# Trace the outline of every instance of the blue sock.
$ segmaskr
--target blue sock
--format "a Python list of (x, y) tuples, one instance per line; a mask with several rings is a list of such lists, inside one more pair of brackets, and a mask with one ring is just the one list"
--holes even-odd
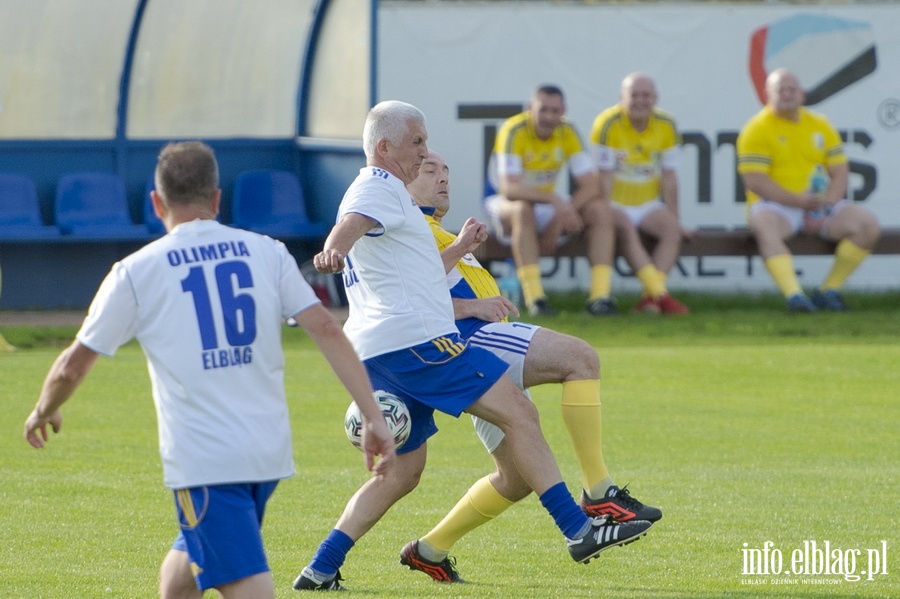
[(539, 498), (542, 504), (553, 518), (556, 524), (566, 538), (577, 538), (589, 525), (590, 520), (576, 504), (564, 483), (560, 482), (546, 490)]
[(318, 573), (327, 576), (333, 576), (344, 562), (347, 554), (355, 543), (348, 535), (334, 528), (320, 545), (309, 566), (311, 568)]

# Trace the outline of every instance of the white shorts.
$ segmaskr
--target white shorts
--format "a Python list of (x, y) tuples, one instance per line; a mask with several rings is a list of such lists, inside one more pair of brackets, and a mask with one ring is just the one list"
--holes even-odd
[[(540, 326), (519, 322), (497, 322), (487, 324), (474, 333), (468, 340), (470, 345), (486, 349), (509, 364), (508, 374), (518, 386), (524, 390), (524, 361), (532, 339)], [(504, 437), (504, 433), (496, 426), (477, 417), (472, 416), (474, 426), (477, 434), (489, 453), (493, 453)], [(526, 395), (530, 398), (530, 394), (525, 390)]]
[[(750, 215), (762, 211), (768, 211), (778, 214), (788, 222), (792, 233), (796, 234), (802, 229), (804, 221), (804, 210), (799, 208), (789, 207), (779, 203), (767, 200), (761, 199), (750, 207)], [(830, 212), (825, 218), (822, 228), (820, 230), (820, 236), (824, 236), (826, 232), (831, 219), (848, 204), (847, 200), (842, 199), (833, 206)]]
[(655, 199), (639, 205), (624, 205), (617, 202), (611, 202), (615, 207), (621, 209), (626, 215), (634, 227), (638, 228), (643, 221), (650, 214), (658, 209), (665, 208), (665, 204), (659, 199)]
[[(491, 195), (484, 199), (483, 206), (489, 231), (502, 245), (509, 246), (511, 243), (511, 238), (509, 234), (505, 232), (500, 215), (502, 203), (508, 201), (504, 196), (498, 195)], [(555, 209), (552, 205), (544, 203), (539, 203), (534, 205), (534, 211), (538, 234), (544, 231), (555, 216)], [(559, 244), (561, 245), (569, 238), (566, 236), (560, 236)]]

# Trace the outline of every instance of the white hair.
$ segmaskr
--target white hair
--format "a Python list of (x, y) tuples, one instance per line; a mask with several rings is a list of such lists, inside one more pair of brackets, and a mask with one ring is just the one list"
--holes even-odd
[(378, 103), (368, 112), (363, 133), (363, 147), (366, 157), (370, 158), (375, 155), (376, 147), (379, 140), (386, 139), (392, 144), (396, 146), (400, 145), (409, 129), (409, 121), (414, 120), (424, 126), (425, 122), (425, 116), (419, 109), (412, 105), (401, 101), (390, 100)]

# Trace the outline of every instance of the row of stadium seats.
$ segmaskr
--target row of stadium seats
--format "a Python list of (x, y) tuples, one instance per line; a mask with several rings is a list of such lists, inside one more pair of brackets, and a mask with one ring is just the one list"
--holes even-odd
[[(164, 234), (163, 225), (154, 214), (149, 192), (154, 188), (152, 176), (147, 181), (143, 204), (143, 223), (137, 224), (131, 219), (124, 181), (118, 175), (104, 172), (80, 172), (63, 175), (58, 182), (55, 195), (53, 225), (43, 221), (35, 185), (29, 177), (19, 174), (0, 174), (0, 241), (88, 240), (149, 240)], [(259, 170), (240, 173), (235, 180), (232, 204), (233, 226), (263, 233), (279, 239), (320, 239), (328, 232), (328, 225), (309, 221), (300, 182), (295, 174), (287, 171)]]

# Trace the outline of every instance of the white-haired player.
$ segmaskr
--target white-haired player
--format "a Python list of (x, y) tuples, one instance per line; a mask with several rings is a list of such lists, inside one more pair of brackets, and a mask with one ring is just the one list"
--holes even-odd
[[(403, 102), (387, 101), (374, 106), (367, 117), (362, 140), (368, 162), (342, 198), (336, 224), (313, 263), (320, 272), (342, 272), (351, 309), (345, 330), (367, 368), (374, 386), (399, 396), (409, 406), (413, 427), (407, 442), (397, 450), (397, 460), (382, 476), (370, 479), (352, 496), (338, 522), (293, 584), (297, 590), (332, 590), (341, 588), (339, 570), (352, 546), (380, 519), (393, 504), (416, 487), (426, 464), (426, 440), (437, 431), (432, 414), (435, 409), (457, 417), (464, 411), (497, 425), (506, 435), (506, 442), (528, 487), (533, 489), (567, 540), (571, 558), (586, 563), (606, 548), (638, 539), (651, 526), (647, 521), (613, 523), (585, 516), (565, 486), (558, 466), (541, 432), (536, 408), (505, 373), (508, 365), (485, 349), (468, 345), (456, 329), (451, 299), (446, 286), (446, 271), (426, 221), (405, 186), (418, 177), (420, 166), (428, 156), (425, 117), (417, 108)], [(484, 226), (471, 219), (460, 234), (457, 244), (467, 250), (486, 238)]]
[[(508, 375), (523, 389), (546, 383), (562, 383), (562, 413), (582, 471), (582, 509), (591, 516), (606, 516), (619, 521), (638, 520), (657, 521), (663, 516), (660, 510), (643, 504), (613, 482), (605, 464), (601, 446), (600, 365), (595, 349), (581, 339), (528, 323), (507, 321), (508, 314), (519, 315), (516, 306), (501, 295), (493, 276), (470, 254), (454, 254), (456, 236), (442, 228), (441, 220), (450, 208), (449, 167), (438, 153), (431, 151), (408, 189), (426, 216), (448, 269), (448, 279), (459, 331), (474, 346), (486, 348), (509, 364)], [(464, 534), (494, 518), (532, 492), (517, 470), (502, 433), (497, 427), (479, 418), (473, 418), (478, 435), (495, 462), (496, 471), (478, 480), (439, 524), (423, 537), (406, 545), (401, 552), (401, 563), (441, 581), (454, 582), (460, 579), (447, 553)]]

